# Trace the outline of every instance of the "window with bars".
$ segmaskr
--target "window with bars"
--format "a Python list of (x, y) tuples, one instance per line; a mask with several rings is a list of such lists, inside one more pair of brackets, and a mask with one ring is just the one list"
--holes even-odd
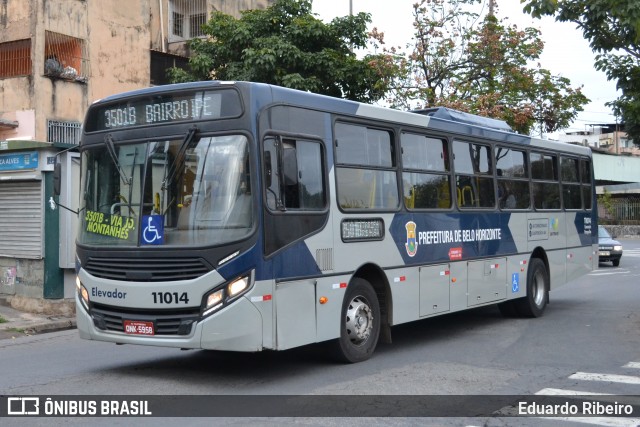
[(199, 13), (197, 14), (193, 14), (189, 16), (190, 24), (190, 37), (199, 37), (204, 35), (202, 30), (202, 26), (206, 21), (206, 13)]
[(173, 33), (175, 36), (184, 37), (184, 15), (180, 13), (174, 12), (173, 13)]
[(45, 33), (45, 52), (44, 73), (46, 76), (78, 81), (86, 81), (88, 74), (89, 63), (85, 40), (58, 33), (47, 31)]
[(192, 38), (203, 36), (202, 25), (206, 23), (207, 15), (207, 4), (206, 0), (169, 0), (169, 6), (170, 10), (169, 19), (170, 36), (169, 41), (174, 42), (181, 41)]
[(73, 144), (79, 144), (81, 132), (81, 122), (47, 120), (47, 140), (50, 142)]
[(31, 49), (31, 39), (25, 39), (23, 40), (19, 40), (1, 43), (0, 44), (0, 78), (7, 78), (30, 75), (32, 72)]

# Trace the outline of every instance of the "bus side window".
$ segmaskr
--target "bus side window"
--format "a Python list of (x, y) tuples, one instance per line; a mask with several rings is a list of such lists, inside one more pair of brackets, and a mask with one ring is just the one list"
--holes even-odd
[(449, 209), (451, 205), (451, 195), (448, 156), (448, 148), (446, 140), (416, 133), (402, 132), (400, 140), (401, 144), (403, 189), (405, 205), (408, 209)]
[(323, 174), (323, 156), (320, 142), (271, 137), (265, 140), (264, 147), (266, 204), (268, 209), (277, 211), (296, 210), (315, 210), (324, 209), (326, 202)]
[(459, 207), (467, 208), (471, 207), (486, 208), (490, 208), (495, 207), (495, 194), (491, 150), (490, 146), (482, 144), (472, 143), (454, 140), (453, 144), (454, 158), (454, 167), (456, 176), (457, 198)]

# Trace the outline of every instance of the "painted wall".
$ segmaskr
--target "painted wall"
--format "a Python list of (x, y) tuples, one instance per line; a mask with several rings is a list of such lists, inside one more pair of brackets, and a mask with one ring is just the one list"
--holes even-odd
[(15, 295), (13, 294), (21, 295), (32, 298), (42, 298), (43, 294), (44, 272), (44, 260), (23, 259), (4, 257), (0, 257), (0, 294)]
[[(35, 110), (25, 110), (11, 111), (0, 114), (0, 118), (11, 121), (18, 122), (19, 126), (13, 129), (0, 129), (0, 141), (10, 139), (19, 139), (28, 140), (32, 139), (35, 134)], [(0, 96), (0, 105), (4, 105), (2, 102), (2, 98)], [(0, 80), (0, 88), (1, 86), (2, 80)]]
[(18, 110), (28, 109), (32, 109), (33, 85), (32, 86), (33, 80), (32, 76), (24, 76), (5, 79), (0, 79), (0, 111), (4, 114), (10, 112), (14, 112)]
[[(95, 100), (114, 93), (149, 86), (149, 62), (150, 16), (149, 2), (142, 0), (113, 0), (108, 2), (65, 0), (5, 0), (0, 3), (0, 42), (31, 38), (32, 75), (0, 79), (0, 114), (7, 119), (14, 115), (19, 116), (21, 111), (35, 111), (34, 120), (19, 121), (19, 130), (4, 130), (0, 132), (0, 139), (29, 135), (40, 141), (47, 141), (47, 120), (73, 121), (81, 122), (88, 106)], [(84, 50), (76, 52), (86, 58), (82, 72), (87, 77), (85, 81), (45, 76), (45, 65), (47, 54), (46, 31), (75, 38), (84, 41)], [(80, 61), (69, 64), (79, 68)]]
[(31, 5), (32, 1), (16, 0), (2, 0), (0, 3), (0, 30), (0, 42), (24, 39), (31, 37)]
[[(33, 54), (34, 90), (36, 94), (32, 108), (36, 109), (36, 140), (47, 141), (47, 120), (80, 121), (85, 112), (88, 99), (87, 95), (88, 91), (87, 84), (55, 78), (45, 76), (46, 45), (45, 39), (47, 31), (84, 40), (88, 40), (89, 29), (87, 23), (87, 8), (91, 2), (68, 0), (36, 0), (33, 4), (35, 34)], [(63, 62), (63, 66), (70, 65)]]
[[(32, 76), (0, 79), (0, 118), (21, 111), (35, 111), (35, 124), (30, 121), (16, 131), (0, 130), (0, 140), (17, 136), (28, 135), (39, 141), (47, 141), (47, 120), (73, 121), (81, 122), (88, 107), (94, 100), (116, 93), (150, 86), (150, 49), (162, 51), (164, 46), (171, 53), (186, 53), (184, 43), (166, 43), (168, 35), (169, 0), (120, 0), (98, 1), (58, 0), (0, 0), (0, 42), (31, 39)], [(45, 61), (50, 57), (51, 45), (45, 42), (47, 31), (75, 38), (84, 41), (84, 50), (76, 49), (87, 61), (82, 63), (87, 80), (77, 80), (45, 76)], [(217, 10), (238, 16), (240, 11), (249, 8), (266, 8), (273, 0), (207, 0), (207, 13)], [(74, 60), (72, 65), (78, 69), (80, 62)]]
[(89, 46), (91, 73), (89, 83), (89, 103), (115, 93), (149, 86), (150, 76), (150, 55), (149, 51), (150, 39), (150, 21), (151, 17), (150, 6), (151, 1), (137, 0), (115, 0), (107, 2), (89, 2), (88, 21), (90, 23)]

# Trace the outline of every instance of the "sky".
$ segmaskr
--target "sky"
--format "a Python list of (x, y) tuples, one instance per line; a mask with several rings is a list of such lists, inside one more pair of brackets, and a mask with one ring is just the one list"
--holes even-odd
[[(552, 18), (535, 19), (528, 15), (524, 14), (519, 0), (496, 0), (498, 5), (497, 15), (499, 19), (508, 17), (508, 22), (522, 28), (533, 27), (541, 30), (541, 37), (545, 44), (544, 51), (539, 61), (542, 67), (549, 70), (554, 74), (569, 78), (573, 87), (583, 86), (582, 91), (591, 101), (578, 116), (569, 128), (562, 130), (561, 133), (590, 130), (590, 124), (607, 123), (615, 123), (615, 118), (605, 103), (616, 99), (618, 95), (614, 82), (607, 80), (605, 74), (593, 68), (594, 55), (580, 30), (576, 29), (574, 24), (557, 22)], [(411, 40), (413, 32), (412, 6), (418, 0), (351, 0), (353, 13), (367, 12), (372, 15), (371, 28), (376, 27), (385, 34), (386, 46), (399, 46), (404, 47)], [(323, 21), (328, 22), (337, 16), (345, 16), (349, 14), (350, 0), (313, 0), (313, 11)]]

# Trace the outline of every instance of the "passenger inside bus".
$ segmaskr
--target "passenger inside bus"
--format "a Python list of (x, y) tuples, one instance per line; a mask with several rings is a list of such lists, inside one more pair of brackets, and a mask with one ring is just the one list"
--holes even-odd
[(499, 208), (504, 209), (515, 209), (517, 205), (515, 192), (513, 190), (511, 181), (504, 179), (499, 179), (503, 177), (503, 169), (497, 169), (498, 182), (498, 198)]
[(517, 203), (515, 193), (513, 192), (511, 182), (507, 180), (499, 180), (498, 183), (499, 205), (501, 209), (514, 209), (517, 207)]

